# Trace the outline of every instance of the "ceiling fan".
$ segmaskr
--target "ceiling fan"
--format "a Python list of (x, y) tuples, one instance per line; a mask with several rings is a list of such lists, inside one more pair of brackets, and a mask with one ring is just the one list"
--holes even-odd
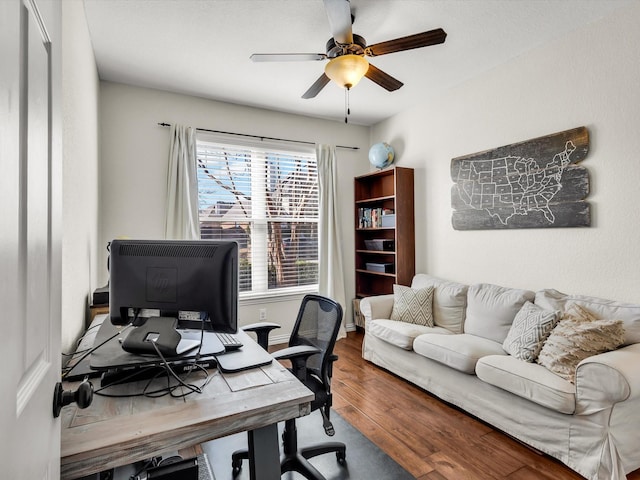
[(364, 57), (373, 57), (401, 51), (424, 47), (444, 43), (447, 33), (440, 28), (367, 46), (363, 37), (352, 32), (352, 24), (355, 17), (352, 14), (349, 0), (324, 0), (332, 36), (326, 44), (326, 53), (292, 53), (270, 54), (253, 54), (250, 58), (255, 62), (292, 61), (316, 61), (329, 60), (324, 72), (301, 97), (305, 99), (313, 98), (332, 80), (348, 90), (357, 84), (360, 79), (365, 76), (388, 91), (394, 91), (402, 87), (403, 83), (369, 63)]

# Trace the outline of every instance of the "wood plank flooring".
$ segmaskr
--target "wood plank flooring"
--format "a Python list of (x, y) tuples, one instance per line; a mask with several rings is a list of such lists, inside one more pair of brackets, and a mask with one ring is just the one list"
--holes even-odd
[[(361, 354), (362, 332), (350, 332), (347, 338), (337, 342), (335, 353), (339, 355), (339, 361), (334, 364), (333, 388), (334, 396), (334, 409), (344, 418), (407, 470), (418, 480), (474, 480), (497, 479), (520, 480), (571, 480), (583, 478), (556, 460), (537, 453), (513, 439), (436, 398), (396, 376), (362, 359)], [(640, 480), (640, 469), (628, 476), (629, 480)]]

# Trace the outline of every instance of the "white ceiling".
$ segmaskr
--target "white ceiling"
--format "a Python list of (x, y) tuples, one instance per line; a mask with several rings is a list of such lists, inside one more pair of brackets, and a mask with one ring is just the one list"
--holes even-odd
[[(322, 0), (84, 0), (87, 18), (100, 78), (105, 80), (183, 93), (216, 100), (341, 121), (344, 117), (344, 91), (331, 82), (313, 99), (305, 100), (300, 97), (323, 72), (325, 61), (269, 63), (253, 63), (248, 57), (253, 53), (324, 53), (330, 30)], [(355, 15), (353, 30), (372, 44), (441, 27), (449, 34), (444, 44), (376, 57), (370, 62), (406, 84), (400, 90), (388, 92), (365, 78), (350, 92), (351, 124), (372, 125), (414, 105), (418, 101), (461, 83), (528, 51), (605, 16), (636, 0), (351, 0), (352, 11)]]

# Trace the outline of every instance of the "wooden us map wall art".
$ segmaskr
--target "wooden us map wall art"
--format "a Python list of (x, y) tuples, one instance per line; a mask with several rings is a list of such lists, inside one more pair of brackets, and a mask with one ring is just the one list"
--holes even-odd
[(454, 183), (451, 195), (453, 229), (460, 230), (534, 228), (559, 227), (581, 227), (590, 226), (590, 204), (584, 200), (589, 193), (589, 177), (587, 169), (576, 164), (586, 157), (589, 147), (589, 133), (585, 126), (478, 153), (455, 158), (451, 162), (451, 176)]

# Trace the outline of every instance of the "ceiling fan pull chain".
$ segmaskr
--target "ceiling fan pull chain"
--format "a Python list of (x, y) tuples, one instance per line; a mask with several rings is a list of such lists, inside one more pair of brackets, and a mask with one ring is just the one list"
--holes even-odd
[(345, 87), (345, 123), (348, 123), (348, 116), (351, 114), (350, 109), (350, 89), (349, 87)]
[(344, 121), (346, 125), (348, 122), (348, 115), (350, 114), (349, 103), (349, 89), (347, 88), (345, 88), (345, 114)]

